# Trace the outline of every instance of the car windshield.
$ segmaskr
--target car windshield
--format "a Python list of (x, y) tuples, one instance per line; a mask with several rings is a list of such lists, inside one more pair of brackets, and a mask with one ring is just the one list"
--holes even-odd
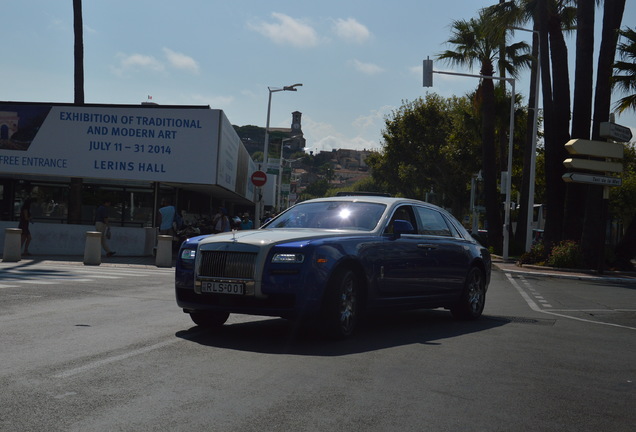
[(376, 203), (344, 201), (323, 201), (325, 202), (302, 203), (295, 206), (277, 217), (264, 227), (267, 228), (312, 228), (335, 229), (348, 229), (366, 231), (372, 231), (377, 225), (386, 207), (384, 204)]

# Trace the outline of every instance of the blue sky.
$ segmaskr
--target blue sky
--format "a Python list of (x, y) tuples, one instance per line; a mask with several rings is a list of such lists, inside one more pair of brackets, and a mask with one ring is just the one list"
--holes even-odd
[[(404, 103), (433, 91), (444, 96), (463, 95), (477, 86), (476, 79), (435, 74), (433, 89), (422, 88), (421, 65), (425, 56), (434, 56), (445, 49), (452, 20), (472, 18), (480, 8), (493, 4), (495, 0), (455, 0), (437, 1), (415, 0), (324, 0), (312, 2), (277, 0), (83, 0), (85, 59), (85, 102), (90, 103), (136, 104), (152, 96), (152, 101), (161, 104), (207, 105), (224, 110), (232, 124), (265, 126), (269, 89), (302, 82), (297, 92), (272, 93), (271, 127), (290, 127), (292, 111), (303, 112), (303, 128), (308, 148), (315, 151), (337, 149), (380, 149), (384, 118)], [(73, 39), (72, 0), (4, 0), (2, 6), (3, 22), (0, 35), (5, 42), (0, 59), (0, 101), (73, 102)], [(623, 23), (633, 27), (636, 23), (636, 4), (628, 0)], [(517, 81), (516, 90), (527, 96), (529, 71)], [(629, 114), (618, 118), (617, 123), (636, 128), (636, 116)], [(530, 41), (530, 33), (517, 32), (516, 39)], [(435, 62), (435, 70), (451, 70), (447, 65)], [(568, 45), (573, 52), (575, 40), (571, 39)], [(597, 22), (602, 19), (602, 11), (597, 11)], [(463, 73), (477, 72), (454, 69)]]

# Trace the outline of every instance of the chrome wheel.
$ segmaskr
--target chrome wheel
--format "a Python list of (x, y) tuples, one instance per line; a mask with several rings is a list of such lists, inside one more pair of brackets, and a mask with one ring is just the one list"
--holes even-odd
[(464, 290), (459, 301), (451, 308), (451, 312), (455, 318), (467, 320), (476, 319), (480, 317), (483, 311), (485, 304), (486, 287), (485, 286), (485, 278), (482, 271), (478, 267), (473, 267), (470, 271), (466, 279)]
[(353, 332), (356, 326), (358, 319), (358, 278), (352, 270), (344, 269), (337, 272), (333, 277), (326, 300), (324, 310), (324, 320), (328, 334), (333, 337), (338, 338), (345, 338), (350, 336)]

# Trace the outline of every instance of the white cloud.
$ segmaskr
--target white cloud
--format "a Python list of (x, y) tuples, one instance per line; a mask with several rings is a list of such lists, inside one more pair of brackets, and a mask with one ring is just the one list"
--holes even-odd
[(213, 109), (223, 109), (234, 102), (235, 98), (232, 96), (208, 96), (197, 94), (190, 96), (191, 100), (197, 103), (209, 105)]
[(120, 60), (118, 66), (113, 66), (112, 69), (115, 74), (119, 76), (123, 76), (129, 71), (145, 69), (157, 72), (160, 72), (164, 70), (163, 64), (156, 59), (154, 57), (140, 54), (130, 54), (118, 53), (116, 57)]
[(383, 72), (384, 70), (379, 66), (375, 64), (371, 63), (365, 63), (355, 59), (350, 61), (355, 69), (364, 74), (369, 75), (375, 75)]
[[(397, 107), (390, 106), (386, 105), (377, 110), (372, 110), (371, 113), (365, 116), (360, 116), (355, 119), (353, 123), (353, 126), (362, 131), (372, 130), (373, 132), (384, 129), (385, 123), (385, 119), (387, 115), (391, 114)], [(378, 139), (381, 137), (378, 135)]]
[(334, 125), (322, 122), (316, 122), (307, 117), (304, 118), (303, 127), (304, 135), (307, 141), (307, 151), (311, 150), (316, 154), (322, 151), (330, 151), (336, 149), (365, 150), (376, 150), (380, 148), (380, 136), (379, 132), (380, 128), (372, 119), (378, 120), (379, 112), (373, 112), (365, 121), (361, 121), (354, 125), (356, 128), (356, 136), (350, 137), (339, 132)]
[(178, 53), (168, 48), (163, 48), (164, 53), (167, 58), (169, 63), (175, 68), (189, 71), (195, 74), (199, 74), (199, 67), (196, 61), (191, 57), (181, 53)]
[(288, 45), (299, 47), (310, 47), (318, 44), (318, 37), (315, 30), (310, 26), (285, 14), (273, 12), (272, 16), (277, 22), (270, 23), (264, 22), (248, 24), (249, 28), (258, 32), (265, 36), (277, 44)]
[(346, 20), (342, 19), (336, 19), (334, 26), (334, 30), (338, 37), (349, 42), (358, 43), (363, 43), (371, 37), (371, 34), (367, 27), (352, 18)]

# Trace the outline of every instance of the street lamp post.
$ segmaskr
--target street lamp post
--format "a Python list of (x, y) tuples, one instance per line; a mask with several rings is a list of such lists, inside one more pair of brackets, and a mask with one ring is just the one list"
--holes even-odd
[[(269, 131), (271, 108), (272, 93), (283, 91), (297, 91), (297, 87), (302, 86), (302, 83), (298, 83), (280, 88), (267, 87), (269, 92), (266, 125), (265, 131), (264, 148), (263, 163), (265, 172), (267, 172), (268, 166), (269, 138)], [(255, 228), (258, 228), (260, 225), (261, 207), (263, 203), (262, 200), (262, 195), (260, 189), (257, 192), (258, 201), (255, 210)]]
[(286, 142), (293, 141), (301, 135), (296, 135), (289, 138), (283, 139), (281, 141), (280, 149), (279, 170), (277, 186), (276, 202), (276, 206), (279, 212), (282, 208), (282, 203), (281, 199), (282, 191), (283, 163), (285, 162), (284, 156), (284, 143)]
[(531, 154), (529, 174), (529, 192), (527, 206), (527, 218), (526, 222), (527, 226), (526, 230), (525, 251), (530, 251), (532, 244), (532, 239), (534, 208), (534, 201), (536, 166), (536, 149), (538, 122), (538, 103), (540, 91), (540, 32), (537, 30), (532, 30), (514, 26), (511, 29), (534, 33), (537, 37), (537, 49), (535, 87), (535, 95), (533, 111), (534, 117), (531, 147)]
[(514, 125), (515, 78), (489, 76), (440, 71), (436, 71), (432, 69), (432, 60), (428, 59), (424, 60), (423, 69), (424, 74), (423, 79), (424, 86), (428, 87), (432, 86), (432, 73), (487, 79), (505, 81), (511, 82), (511, 96), (510, 113), (509, 132), (508, 155), (506, 180), (505, 219), (503, 229), (503, 257), (506, 261), (509, 257), (509, 250), (510, 236), (509, 232), (510, 224), (512, 169), (512, 157), (513, 147)]

